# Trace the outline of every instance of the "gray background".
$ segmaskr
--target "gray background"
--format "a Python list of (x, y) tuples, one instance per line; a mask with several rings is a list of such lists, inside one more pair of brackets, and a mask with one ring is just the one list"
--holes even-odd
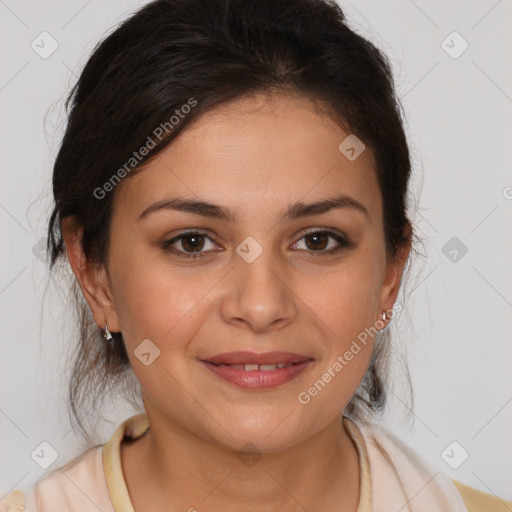
[[(512, 198), (511, 148), (512, 136), (512, 47), (510, 43), (512, 8), (510, 0), (492, 1), (361, 0), (341, 3), (352, 27), (382, 48), (393, 62), (398, 94), (404, 106), (415, 170), (412, 185), (412, 218), (418, 234), (425, 240), (425, 255), (413, 266), (404, 315), (392, 322), (397, 358), (407, 357), (414, 389), (414, 413), (410, 408), (401, 367), (396, 364), (385, 423), (440, 471), (481, 490), (511, 499), (512, 411), (512, 251), (511, 242)], [(47, 1), (0, 0), (1, 65), (0, 100), (2, 115), (0, 213), (1, 238), (0, 293), (1, 323), (0, 498), (15, 487), (26, 489), (46, 471), (36, 464), (30, 454), (45, 440), (58, 452), (57, 466), (83, 450), (66, 411), (66, 347), (73, 343), (71, 313), (66, 305), (65, 284), (49, 286), (46, 296), (47, 270), (37, 247), (44, 235), (50, 204), (51, 169), (64, 124), (63, 99), (92, 49), (105, 32), (144, 2), (131, 0)], [(98, 425), (103, 443), (132, 410), (115, 403), (105, 421)], [(42, 46), (40, 34), (46, 30), (59, 46), (46, 60), (31, 48), (32, 41)], [(465, 40), (469, 46), (460, 56)], [(466, 451), (470, 456), (461, 464)]]

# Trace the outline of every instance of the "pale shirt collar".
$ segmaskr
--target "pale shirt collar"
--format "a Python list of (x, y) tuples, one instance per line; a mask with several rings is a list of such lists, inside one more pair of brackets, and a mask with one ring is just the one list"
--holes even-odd
[[(107, 486), (115, 512), (135, 512), (133, 507), (122, 471), (120, 446), (122, 441), (125, 437), (135, 439), (143, 435), (150, 428), (146, 413), (141, 413), (127, 419), (119, 426), (110, 439), (103, 447), (102, 457)], [(371, 497), (372, 497), (369, 459), (364, 439), (358, 427), (348, 417), (343, 417), (342, 425), (353, 443), (358, 454), (360, 471), (360, 489), (359, 504), (357, 512), (371, 512), (372, 508)]]

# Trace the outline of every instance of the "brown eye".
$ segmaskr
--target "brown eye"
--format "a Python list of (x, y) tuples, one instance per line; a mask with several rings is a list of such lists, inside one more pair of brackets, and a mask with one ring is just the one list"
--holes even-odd
[[(303, 239), (305, 243), (305, 250), (308, 252), (317, 252), (321, 254), (332, 254), (350, 246), (350, 244), (347, 239), (329, 231), (319, 231), (311, 231), (301, 238), (295, 245), (299, 245)], [(335, 242), (333, 247), (331, 240)]]
[(185, 251), (195, 252), (199, 251), (203, 248), (204, 244), (204, 235), (192, 234), (190, 235), (186, 235), (181, 238), (181, 244)]
[[(192, 232), (184, 233), (162, 244), (162, 248), (166, 251), (171, 252), (181, 257), (190, 258), (194, 258), (194, 259), (206, 256), (206, 254), (210, 251), (202, 249), (213, 249), (214, 245), (211, 239), (204, 233), (192, 231)], [(209, 241), (212, 247), (205, 247)]]
[(311, 234), (305, 236), (306, 244), (309, 249), (316, 250), (323, 250), (328, 245), (329, 237), (326, 233), (322, 232), (319, 232)]

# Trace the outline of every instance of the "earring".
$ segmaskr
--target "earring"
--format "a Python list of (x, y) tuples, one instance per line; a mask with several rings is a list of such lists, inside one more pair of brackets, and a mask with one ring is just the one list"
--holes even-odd
[(108, 325), (106, 324), (104, 333), (103, 335), (106, 340), (108, 340), (112, 339), (112, 336), (109, 330), (108, 329)]
[[(385, 322), (387, 318), (387, 316), (386, 312), (382, 312), (379, 317), (379, 321), (383, 321)], [(390, 325), (387, 325), (381, 329), (379, 329), (379, 332), (381, 332), (385, 331), (388, 327)]]

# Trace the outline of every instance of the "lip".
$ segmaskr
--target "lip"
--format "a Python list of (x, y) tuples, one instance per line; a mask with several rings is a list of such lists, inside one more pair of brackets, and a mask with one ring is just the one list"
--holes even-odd
[[(313, 359), (309, 357), (288, 352), (270, 352), (258, 354), (250, 352), (231, 352), (208, 358), (208, 360), (201, 360), (201, 362), (206, 368), (218, 377), (230, 383), (242, 388), (251, 389), (266, 389), (276, 387), (295, 378), (313, 363)], [(260, 370), (249, 370), (217, 365), (224, 364), (276, 364), (278, 363), (293, 364), (293, 365), (268, 371)]]
[(257, 353), (246, 351), (240, 351), (238, 352), (230, 352), (221, 354), (203, 359), (202, 361), (218, 364), (276, 364), (281, 362), (284, 363), (297, 363), (312, 359), (311, 357), (295, 353), (278, 351), (261, 353)]

